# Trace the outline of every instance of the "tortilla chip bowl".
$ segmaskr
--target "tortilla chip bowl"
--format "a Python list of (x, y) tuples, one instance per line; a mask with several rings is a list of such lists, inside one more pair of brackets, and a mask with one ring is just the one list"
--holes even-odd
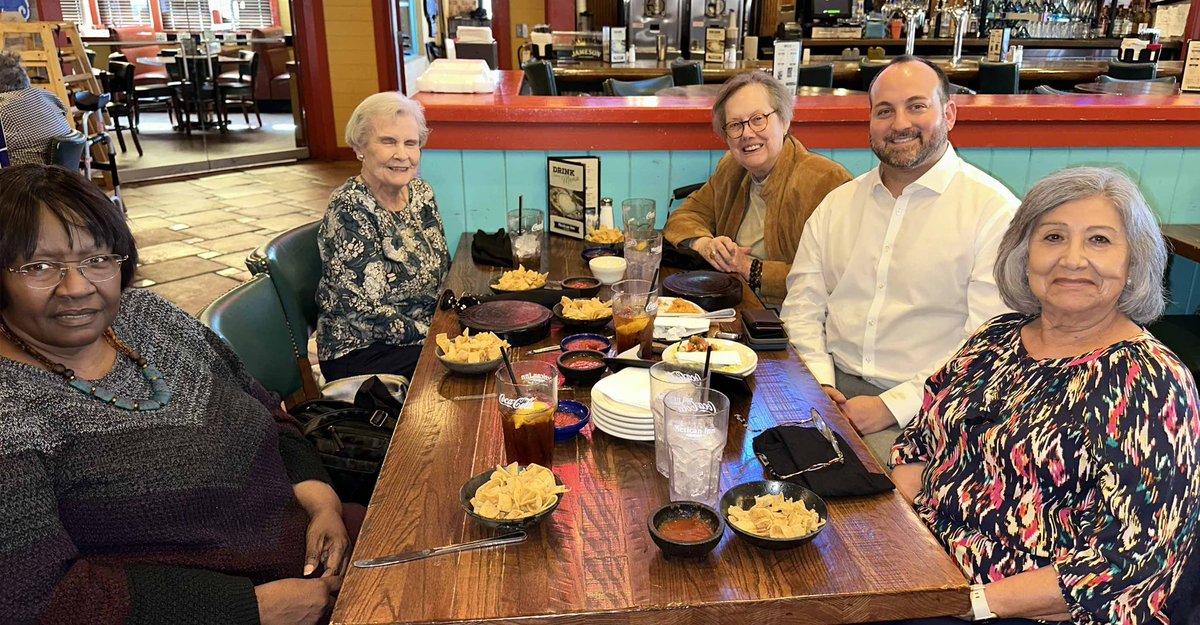
[(807, 534), (793, 538), (773, 538), (748, 532), (738, 527), (733, 522), (727, 522), (728, 527), (741, 538), (758, 547), (771, 550), (783, 550), (795, 548), (809, 541), (822, 531), (828, 525), (829, 519), (827, 505), (821, 498), (809, 489), (789, 482), (773, 480), (763, 480), (741, 484), (730, 489), (722, 495), (718, 507), (722, 519), (727, 521), (729, 517), (729, 509), (735, 506), (746, 510), (754, 505), (756, 496), (782, 494), (786, 499), (803, 502), (807, 508), (816, 512), (822, 524), (815, 530)]
[(480, 375), (492, 372), (502, 364), (502, 357), (491, 361), (476, 363), (455, 362), (446, 359), (444, 351), (440, 347), (436, 347), (435, 353), (441, 363), (448, 369), (453, 372), (467, 375)]
[[(547, 508), (533, 515), (517, 519), (495, 519), (482, 516), (476, 513), (471, 503), (471, 499), (475, 496), (477, 490), (489, 480), (496, 469), (491, 468), (473, 477), (464, 484), (460, 490), (460, 504), (467, 515), (483, 526), (496, 529), (504, 529), (527, 528), (535, 526), (553, 514), (561, 502), (563, 494), (557, 495), (553, 504)], [(560, 486), (564, 484), (561, 479), (555, 474), (555, 483)], [(528, 465), (520, 465), (519, 469), (524, 469)]]

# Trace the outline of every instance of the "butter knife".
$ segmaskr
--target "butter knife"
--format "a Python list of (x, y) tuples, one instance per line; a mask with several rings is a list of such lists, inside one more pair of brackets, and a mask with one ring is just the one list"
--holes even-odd
[(528, 537), (528, 533), (523, 530), (516, 530), (492, 537), (464, 543), (455, 544), (369, 559), (357, 560), (352, 563), (355, 568), (375, 568), (413, 561), (440, 555), (476, 549), (524, 542)]

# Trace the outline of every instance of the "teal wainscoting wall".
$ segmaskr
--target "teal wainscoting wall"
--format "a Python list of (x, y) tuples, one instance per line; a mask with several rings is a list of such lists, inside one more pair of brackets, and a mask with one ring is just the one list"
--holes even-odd
[[(961, 156), (1003, 182), (1019, 197), (1040, 178), (1063, 167), (1078, 165), (1103, 165), (1120, 167), (1135, 177), (1162, 223), (1200, 223), (1200, 148), (1071, 148), (1055, 149), (1009, 148), (1003, 149), (971, 148), (959, 150)], [(522, 195), (526, 206), (545, 209), (547, 202), (547, 156), (568, 156), (572, 153), (539, 151), (425, 150), (421, 166), (422, 177), (433, 185), (450, 240), (457, 241), (458, 233), (502, 228), (506, 209), (516, 208)], [(631, 197), (649, 197), (659, 202), (659, 227), (664, 221), (672, 189), (708, 179), (724, 151), (600, 151), (585, 154), (601, 157), (601, 195), (619, 201)], [(1169, 277), (1171, 299), (1170, 313), (1194, 312), (1200, 305), (1200, 281), (1196, 262), (1173, 256)], [(853, 175), (863, 174), (878, 163), (871, 151), (866, 149), (814, 150), (844, 165)]]

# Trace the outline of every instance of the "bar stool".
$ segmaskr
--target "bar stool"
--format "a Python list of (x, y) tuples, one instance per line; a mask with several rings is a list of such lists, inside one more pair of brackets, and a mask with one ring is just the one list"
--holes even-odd
[(1019, 67), (1016, 63), (1008, 62), (992, 62), (982, 58), (979, 61), (979, 74), (978, 93), (987, 94), (1017, 94), (1019, 90)]
[(1144, 80), (1156, 78), (1157, 69), (1157, 65), (1153, 63), (1125, 62), (1117, 60), (1110, 60), (1107, 73), (1110, 77), (1127, 80)]
[(880, 73), (890, 63), (887, 61), (877, 61), (861, 58), (859, 64), (859, 75), (863, 91), (869, 91), (871, 85), (876, 75)]
[(548, 62), (539, 60), (528, 63), (522, 67), (525, 75), (525, 83), (529, 86), (530, 95), (547, 96), (557, 96), (558, 92), (552, 68)]
[(602, 85), (604, 94), (608, 96), (632, 96), (653, 95), (659, 91), (674, 86), (673, 79), (669, 74), (663, 76), (637, 81), (621, 81), (609, 78), (604, 81)]
[(686, 62), (675, 62), (671, 66), (673, 86), (704, 85), (702, 66), (699, 62), (692, 61)]
[(832, 88), (833, 84), (834, 68), (832, 63), (822, 64), (799, 65), (797, 74), (798, 86), (806, 86)]

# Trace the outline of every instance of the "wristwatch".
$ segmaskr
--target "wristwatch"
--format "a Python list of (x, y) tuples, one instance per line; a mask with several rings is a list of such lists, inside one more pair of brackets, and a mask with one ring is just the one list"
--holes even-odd
[(997, 615), (989, 607), (985, 592), (985, 585), (981, 584), (975, 584), (970, 586), (970, 593), (971, 609), (970, 620), (975, 621), (983, 621), (997, 618)]

